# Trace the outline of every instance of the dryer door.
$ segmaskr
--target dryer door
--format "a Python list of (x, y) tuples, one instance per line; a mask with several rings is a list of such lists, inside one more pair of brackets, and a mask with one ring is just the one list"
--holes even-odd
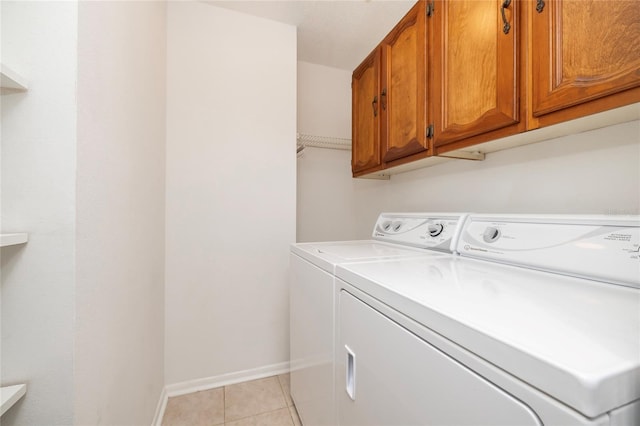
[(529, 407), (372, 308), (343, 290), (340, 294), (339, 346), (336, 351), (340, 365), (337, 374), (337, 392), (339, 425), (345, 425), (469, 425), (540, 426), (541, 422)]

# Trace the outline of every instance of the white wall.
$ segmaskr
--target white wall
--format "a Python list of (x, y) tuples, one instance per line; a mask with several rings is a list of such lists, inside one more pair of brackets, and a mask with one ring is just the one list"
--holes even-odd
[[(359, 220), (357, 216), (359, 201), (357, 194), (367, 192), (368, 188), (377, 187), (375, 182), (360, 179), (356, 180), (351, 178), (351, 151), (306, 147), (297, 162), (297, 241), (322, 241), (352, 239), (356, 238)], [(315, 64), (299, 61), (298, 65), (297, 128), (299, 133), (317, 136), (351, 139), (351, 72)]]
[[(640, 213), (640, 122), (635, 121), (490, 154), (481, 162), (458, 160), (393, 176), (387, 181), (351, 179), (350, 152), (306, 148), (303, 158), (298, 159), (298, 241), (368, 238), (377, 215), (383, 211), (463, 211), (519, 213), (566, 213), (623, 214)], [(350, 72), (337, 70), (330, 72), (324, 67), (304, 63), (299, 69), (299, 94), (298, 123), (326, 136), (341, 136), (333, 133), (343, 128), (330, 123), (343, 123), (350, 115), (350, 111), (334, 109), (333, 98), (350, 99)], [(327, 97), (316, 96), (318, 87), (342, 91)], [(307, 124), (306, 117), (311, 117), (322, 126)]]
[(78, 17), (78, 139), (77, 172), (77, 270), (75, 360), (75, 420), (80, 425), (151, 424), (164, 383), (164, 224), (166, 3), (159, 1), (141, 2), (80, 2)]
[(295, 240), (296, 31), (294, 27), (237, 13), (199, 2), (169, 2), (168, 9), (167, 93), (166, 294), (166, 382), (170, 384), (270, 366), (286, 365), (288, 361), (288, 291), (287, 276), (289, 244)]
[(351, 72), (339, 69), (301, 61), (297, 61), (297, 68), (298, 79), (297, 84), (297, 129), (299, 133), (315, 135), (351, 139)]
[(393, 176), (389, 181), (376, 181), (375, 187), (353, 192), (358, 201), (356, 210), (358, 238), (368, 238), (378, 213), (382, 211), (457, 211), (513, 213), (606, 214), (640, 214), (640, 121), (634, 121), (489, 154), (482, 162), (458, 160)]
[(2, 424), (59, 425), (73, 423), (73, 340), (75, 273), (75, 208), (76, 108), (77, 2), (19, 2), (1, 1), (2, 19), (1, 25), (2, 41), (1, 60), (28, 79), (29, 93), (2, 95), (1, 173), (2, 177), (2, 232), (27, 231), (30, 239), (27, 245), (1, 248), (2, 297), (1, 320), (2, 385), (28, 383), (28, 394), (15, 406), (2, 416)]
[(381, 185), (382, 202), (377, 205), (383, 209), (456, 211), (523, 213), (582, 213), (605, 214), (640, 214), (640, 121), (635, 121), (490, 154), (483, 162), (458, 161), (394, 176)]

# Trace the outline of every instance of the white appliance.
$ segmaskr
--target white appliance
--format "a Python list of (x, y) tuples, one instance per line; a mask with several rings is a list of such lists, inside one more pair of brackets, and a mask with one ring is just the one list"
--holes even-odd
[(339, 293), (336, 379), (339, 425), (480, 425), (640, 425), (640, 217), (599, 217), (470, 215), (456, 244), (461, 256), (423, 259), (405, 259), (338, 265), (336, 271)]
[(334, 274), (336, 265), (382, 259), (443, 257), (451, 254), (453, 242), (457, 240), (465, 215), (450, 213), (425, 214), (419, 213), (382, 213), (377, 220), (372, 233), (372, 240), (292, 244), (290, 259), (290, 326), (291, 394), (304, 426), (336, 424), (334, 369), (335, 339), (335, 307), (336, 291)]

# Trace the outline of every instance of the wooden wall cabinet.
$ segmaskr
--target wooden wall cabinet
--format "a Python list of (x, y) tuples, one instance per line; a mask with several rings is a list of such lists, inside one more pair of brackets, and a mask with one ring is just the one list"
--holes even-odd
[[(377, 94), (379, 110), (376, 143), (370, 143), (359, 128), (368, 121), (355, 112), (364, 101), (356, 97), (358, 79), (369, 58), (354, 72), (353, 171), (354, 177), (384, 170), (406, 170), (406, 163), (436, 157), (482, 158), (482, 153), (475, 156), (472, 150), (489, 152), (532, 141), (536, 136), (523, 135), (528, 131), (601, 112), (640, 101), (640, 8), (638, 0), (434, 0), (419, 2), (391, 32), (374, 52), (379, 57)], [(375, 161), (363, 162), (365, 156), (375, 157)], [(373, 98), (371, 94), (367, 100), (370, 111)]]
[(529, 5), (530, 35), (529, 39), (531, 84), (530, 128), (553, 124), (631, 103), (640, 101), (640, 3), (636, 0), (599, 1), (595, 0), (530, 0)]
[(420, 153), (429, 150), (427, 134), (427, 69), (426, 22), (427, 16), (424, 2), (418, 2), (380, 44), (382, 62), (381, 83), (381, 107), (382, 161), (387, 163)]
[(373, 171), (381, 168), (380, 133), (380, 55), (380, 50), (376, 48), (353, 73), (352, 78), (352, 169), (354, 177), (360, 174)]
[(352, 159), (352, 168), (354, 177), (384, 169), (390, 163), (418, 154), (428, 155), (429, 143), (427, 136), (427, 98), (426, 13), (424, 0), (415, 5), (353, 73), (352, 82), (352, 138), (353, 142)]
[(524, 120), (521, 116), (520, 100), (521, 84), (519, 76), (521, 65), (520, 45), (521, 37), (520, 2), (516, 0), (469, 0), (459, 1), (437, 0), (435, 4), (435, 11), (428, 24), (433, 26), (434, 41), (431, 46), (432, 86), (431, 100), (434, 120), (434, 146), (437, 154), (441, 154), (460, 146), (460, 140), (466, 145), (475, 143), (478, 139), (469, 139), (480, 135), (486, 135), (483, 140), (510, 135), (524, 130)]

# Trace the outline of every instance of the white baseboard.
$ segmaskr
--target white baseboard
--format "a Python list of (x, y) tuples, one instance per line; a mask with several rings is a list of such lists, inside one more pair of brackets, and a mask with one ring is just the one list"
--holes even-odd
[(280, 374), (288, 373), (290, 368), (289, 362), (280, 363), (221, 375), (175, 383), (165, 386), (161, 395), (153, 425), (160, 426), (169, 397), (174, 397), (200, 391), (207, 390), (229, 385), (272, 376)]
[(161, 426), (161, 424), (166, 407), (168, 399), (166, 387), (165, 385), (162, 390), (156, 409), (153, 421), (152, 426)]

